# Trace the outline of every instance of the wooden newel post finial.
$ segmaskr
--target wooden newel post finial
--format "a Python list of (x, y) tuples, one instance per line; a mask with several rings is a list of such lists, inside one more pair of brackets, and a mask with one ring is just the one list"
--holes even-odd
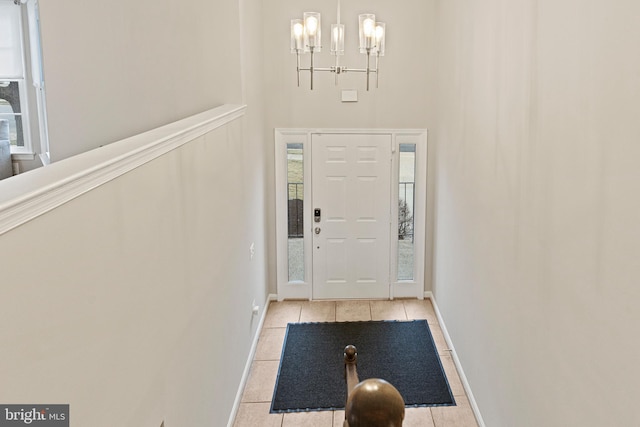
[(359, 382), (357, 371), (357, 350), (355, 346), (349, 345), (344, 349), (345, 369), (345, 376), (347, 384), (347, 401), (345, 407), (345, 427), (401, 427), (405, 413), (405, 406), (403, 398), (395, 387), (383, 379), (369, 379)]
[(405, 413), (405, 407), (403, 398), (395, 387), (386, 381), (381, 379), (367, 379), (358, 384), (349, 395), (345, 409), (346, 413), (346, 420), (349, 427), (401, 427)]
[(348, 363), (357, 362), (357, 351), (356, 347), (352, 345), (347, 345), (349, 346), (346, 346), (344, 351), (345, 363)]
[(357, 351), (356, 347), (352, 345), (346, 346), (344, 351), (345, 367), (345, 377), (347, 385), (347, 398), (359, 381), (357, 371)]

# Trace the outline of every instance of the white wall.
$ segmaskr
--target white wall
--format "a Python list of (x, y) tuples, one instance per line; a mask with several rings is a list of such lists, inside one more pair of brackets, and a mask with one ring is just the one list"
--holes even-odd
[(636, 401), (640, 391), (640, 346), (637, 336), (640, 322), (638, 278), (640, 274), (640, 179), (638, 135), (640, 131), (640, 57), (638, 53), (640, 3), (623, 0), (607, 2), (511, 0), (450, 0), (438, 2), (438, 120), (429, 138), (437, 143), (436, 245), (434, 292), (485, 421), (488, 426), (628, 426), (640, 424)]
[(124, 3), (104, 1), (79, 2), (68, 0), (40, 2), (44, 65), (46, 83), (51, 157), (55, 161), (86, 151), (197, 113), (221, 104), (241, 102), (239, 4), (238, 0), (176, 2), (147, 0)]
[[(379, 0), (342, 1), (341, 21), (346, 27), (345, 55), (341, 59), (341, 64), (353, 68), (365, 68), (367, 58), (358, 52), (358, 13), (375, 13), (377, 19), (387, 23), (386, 55), (380, 61), (380, 82), (377, 90), (373, 79), (371, 91), (367, 92), (365, 76), (360, 73), (348, 73), (340, 76), (340, 86), (334, 86), (334, 73), (315, 73), (314, 91), (309, 91), (309, 72), (301, 72), (301, 85), (297, 88), (295, 55), (290, 53), (290, 19), (301, 18), (304, 11), (316, 11), (322, 13), (323, 51), (316, 56), (315, 67), (329, 67), (334, 65), (334, 57), (329, 53), (330, 41), (330, 25), (336, 22), (337, 2), (321, 3), (310, 1), (275, 0), (264, 3), (264, 44), (266, 116), (265, 140), (273, 141), (275, 128), (300, 127), (311, 128), (429, 128), (433, 122), (433, 69), (434, 1), (403, 0), (394, 2)], [(269, 224), (275, 224), (275, 179), (273, 142), (268, 146), (269, 166)], [(341, 103), (341, 89), (358, 89), (359, 103)], [(275, 234), (270, 234), (272, 256), (269, 258), (272, 284), (271, 292), (275, 292)], [(429, 272), (431, 264), (431, 246), (428, 238), (426, 265)], [(429, 203), (427, 233), (431, 234), (432, 204)], [(301, 58), (303, 67), (309, 67), (309, 54)], [(430, 290), (430, 279), (425, 285)]]
[[(2, 297), (0, 301), (0, 342), (4, 342), (0, 358), (0, 401), (8, 403), (70, 403), (72, 425), (103, 426), (159, 426), (164, 419), (166, 427), (181, 426), (226, 425), (259, 318), (251, 314), (251, 302), (254, 298), (264, 310), (264, 262), (258, 257), (251, 261), (248, 248), (263, 223), (253, 210), (255, 194), (263, 191), (244, 178), (254, 166), (253, 160), (244, 156), (253, 143), (244, 136), (245, 119), (237, 119), (93, 190), (0, 236), (0, 245), (5, 249), (2, 259)], [(10, 191), (8, 186), (23, 185), (36, 178), (56, 177), (68, 163), (62, 162), (7, 181), (0, 189)], [(90, 151), (88, 159), (101, 155)], [(74, 157), (74, 165), (85, 157)]]
[[(0, 190), (0, 207), (41, 174), (56, 174), (65, 163), (81, 161), (81, 155), (100, 156), (104, 145), (225, 103), (247, 103), (245, 118), (192, 142), (18, 228), (0, 236), (0, 247), (13, 248), (0, 259), (1, 282), (0, 323), (12, 326), (1, 329), (0, 340), (16, 343), (0, 353), (0, 400), (7, 403), (48, 402), (70, 403), (73, 424), (97, 426), (159, 426), (164, 418), (166, 426), (226, 425), (259, 319), (250, 314), (253, 300), (263, 309), (267, 296), (266, 203), (261, 41), (260, 0), (198, 1), (185, 3), (143, 1), (121, 5), (104, 2), (63, 2), (40, 2), (53, 165), (8, 180)], [(255, 243), (255, 257), (250, 260), (250, 244)]]
[(255, 251), (254, 260), (260, 263), (259, 275), (248, 285), (253, 287), (258, 302), (264, 301), (267, 296), (268, 282), (267, 262), (268, 258), (267, 239), (267, 231), (270, 227), (267, 221), (266, 211), (267, 207), (267, 166), (270, 160), (267, 156), (269, 141), (264, 138), (264, 103), (263, 64), (261, 52), (262, 48), (261, 44), (263, 27), (262, 10), (262, 0), (239, 0), (240, 19), (241, 71), (241, 85), (242, 103), (247, 105), (246, 117), (244, 133), (248, 143), (244, 146), (243, 157), (251, 166), (243, 171), (243, 179), (251, 193), (250, 204), (246, 207), (251, 214), (246, 223), (248, 227), (253, 227), (249, 230), (255, 245)]

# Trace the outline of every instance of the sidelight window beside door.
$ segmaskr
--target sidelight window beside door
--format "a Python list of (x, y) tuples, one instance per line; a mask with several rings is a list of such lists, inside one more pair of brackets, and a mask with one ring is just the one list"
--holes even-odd
[(288, 196), (287, 200), (288, 208), (288, 261), (289, 281), (304, 281), (304, 180), (304, 152), (302, 143), (287, 143), (287, 178)]

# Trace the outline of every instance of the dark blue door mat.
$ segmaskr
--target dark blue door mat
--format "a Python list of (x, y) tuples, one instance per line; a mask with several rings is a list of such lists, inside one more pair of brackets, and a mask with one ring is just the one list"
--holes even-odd
[(407, 321), (342, 322), (330, 323), (292, 323), (288, 324), (271, 407), (273, 413), (344, 409), (346, 397), (346, 385), (344, 377), (344, 347), (351, 344), (358, 348), (358, 373), (360, 381), (369, 378), (381, 378), (393, 384), (401, 394), (407, 406), (441, 406), (456, 405), (426, 320)]

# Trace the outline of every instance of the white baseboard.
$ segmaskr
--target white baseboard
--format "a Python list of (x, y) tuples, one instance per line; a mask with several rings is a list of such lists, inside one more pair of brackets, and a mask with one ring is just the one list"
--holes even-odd
[(227, 427), (232, 427), (236, 417), (242, 397), (243, 392), (250, 373), (251, 367), (257, 347), (258, 342), (270, 302), (278, 300), (276, 294), (269, 294), (265, 302), (263, 311), (260, 318), (245, 366), (241, 380), (237, 391), (235, 400), (228, 420)]
[(428, 291), (424, 293), (425, 297), (430, 299), (433, 305), (438, 321), (446, 342), (451, 352), (452, 358), (459, 376), (468, 398), (470, 404), (477, 422), (480, 427), (486, 427), (469, 383), (467, 379), (460, 361), (452, 341), (449, 335), (444, 321), (440, 312), (436, 301), (432, 292)]

